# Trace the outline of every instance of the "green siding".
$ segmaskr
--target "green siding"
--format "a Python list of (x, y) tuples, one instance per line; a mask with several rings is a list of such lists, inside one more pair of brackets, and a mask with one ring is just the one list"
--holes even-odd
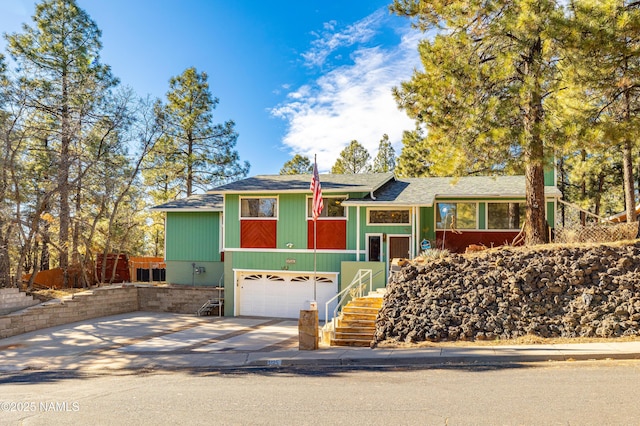
[[(268, 270), (274, 271), (281, 270), (309, 272), (314, 270), (314, 255), (312, 250), (306, 252), (263, 252), (243, 251), (233, 252), (233, 269)], [(317, 254), (317, 272), (336, 272), (340, 270), (340, 263), (343, 261), (355, 261), (355, 254), (347, 253), (322, 253), (320, 250)]]
[(277, 227), (277, 248), (286, 249), (288, 243), (293, 244), (292, 249), (302, 249), (307, 247), (307, 231), (306, 208), (306, 198), (305, 194), (284, 194), (279, 196), (279, 217)]
[(551, 228), (555, 228), (555, 203), (553, 202), (547, 202), (547, 207), (546, 218), (548, 223)]
[[(346, 261), (341, 263), (341, 268), (339, 292), (344, 290), (352, 281), (359, 269), (372, 269), (373, 283), (372, 287), (374, 291), (379, 288), (384, 288), (386, 285), (386, 276), (385, 272), (386, 266), (386, 262), (350, 262)], [(365, 294), (370, 290), (367, 288)]]
[(167, 261), (211, 262), (220, 261), (219, 235), (220, 229), (220, 214), (216, 212), (168, 212), (166, 230), (166, 252), (165, 257)]
[[(224, 262), (182, 261), (171, 261), (167, 260), (166, 279), (167, 283), (182, 285), (209, 286), (216, 286), (221, 283), (221, 279), (224, 268)], [(196, 263), (196, 266), (205, 268), (205, 272), (200, 274), (194, 274), (193, 263)]]
[(224, 293), (225, 297), (224, 304), (224, 316), (228, 316), (231, 317), (235, 315), (235, 286), (233, 268), (234, 256), (234, 252), (225, 252), (224, 273)]
[(431, 243), (433, 248), (435, 242), (434, 215), (435, 209), (432, 205), (431, 207), (424, 207), (420, 209), (420, 228), (419, 239), (418, 244), (424, 239), (428, 239)]
[(544, 185), (547, 186), (554, 186), (556, 185), (555, 178), (555, 169), (553, 165), (554, 164), (548, 164), (544, 169)]
[(239, 195), (225, 195), (224, 204), (225, 239), (224, 246), (227, 248), (240, 248), (240, 232), (239, 209)]
[(485, 202), (482, 202), (478, 203), (478, 229), (483, 230), (487, 229), (486, 224), (486, 204)]

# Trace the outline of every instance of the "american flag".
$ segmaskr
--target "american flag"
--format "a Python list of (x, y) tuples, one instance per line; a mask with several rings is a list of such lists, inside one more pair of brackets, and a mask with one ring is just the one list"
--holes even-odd
[(311, 180), (310, 189), (313, 194), (312, 211), (312, 215), (314, 222), (319, 217), (323, 209), (323, 203), (321, 185), (320, 183), (316, 160), (314, 159), (313, 175)]

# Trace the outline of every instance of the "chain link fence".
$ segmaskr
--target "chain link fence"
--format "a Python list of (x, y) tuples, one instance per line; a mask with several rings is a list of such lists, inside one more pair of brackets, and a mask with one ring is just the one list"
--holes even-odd
[(554, 242), (559, 243), (598, 243), (637, 239), (639, 228), (639, 222), (626, 223), (617, 223), (598, 216), (572, 204), (561, 201), (560, 210), (556, 221)]

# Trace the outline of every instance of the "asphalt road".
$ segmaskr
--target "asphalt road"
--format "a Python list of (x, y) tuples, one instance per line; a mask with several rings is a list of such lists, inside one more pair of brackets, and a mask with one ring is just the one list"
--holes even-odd
[(530, 364), (436, 365), (419, 368), (272, 368), (207, 371), (199, 370), (122, 372), (89, 375), (77, 372), (33, 371), (6, 373), (0, 376), (0, 424), (45, 425), (107, 424), (146, 425), (182, 424), (345, 425), (419, 424), (424, 425), (525, 425), (556, 424), (569, 425), (640, 424), (640, 361), (580, 361)]

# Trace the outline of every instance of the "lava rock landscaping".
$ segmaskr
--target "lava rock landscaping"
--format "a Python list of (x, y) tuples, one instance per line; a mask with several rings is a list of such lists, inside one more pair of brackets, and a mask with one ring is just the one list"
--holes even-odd
[(373, 346), (384, 341), (413, 343), (425, 341), (437, 342), (441, 341), (514, 339), (528, 334), (545, 338), (602, 337), (636, 336), (640, 334), (640, 242), (588, 246), (540, 246), (532, 248), (518, 248), (510, 247), (466, 255), (456, 254), (422, 264), (410, 263), (392, 276), (388, 285), (383, 306), (378, 314)]

